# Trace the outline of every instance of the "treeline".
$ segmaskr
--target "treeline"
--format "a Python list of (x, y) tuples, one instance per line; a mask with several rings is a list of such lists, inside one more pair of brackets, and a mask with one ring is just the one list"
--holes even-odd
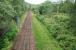
[(61, 13), (76, 13), (76, 0), (68, 0), (64, 1), (61, 1), (60, 4), (55, 4), (55, 10)]
[[(64, 0), (66, 1), (60, 0), (60, 2), (58, 3), (52, 3), (49, 1), (47, 1), (41, 5), (37, 6), (39, 7), (35, 6), (37, 7), (36, 10), (33, 11), (37, 11), (37, 14), (39, 11), (39, 14), (45, 13), (46, 14), (53, 12), (51, 13), (55, 12), (64, 13), (76, 13), (76, 0)], [(35, 7), (34, 6), (34, 8), (35, 8)]]
[(58, 43), (60, 47), (64, 50), (76, 50), (76, 44), (75, 46), (76, 42), (76, 0), (75, 1), (73, 0), (66, 0), (64, 1), (60, 1), (60, 3), (52, 3), (48, 1), (47, 1), (35, 9), (36, 8), (33, 9), (36, 15), (37, 19), (43, 23), (47, 28), (48, 29), (50, 34), (49, 35), (50, 38), (51, 34)]
[(10, 43), (16, 36), (16, 34), (18, 30), (17, 25), (16, 26), (17, 22), (16, 24), (17, 20), (16, 17), (20, 18), (27, 10), (27, 2), (26, 4), (24, 0), (0, 0), (0, 50), (9, 50), (7, 48), (10, 44)]

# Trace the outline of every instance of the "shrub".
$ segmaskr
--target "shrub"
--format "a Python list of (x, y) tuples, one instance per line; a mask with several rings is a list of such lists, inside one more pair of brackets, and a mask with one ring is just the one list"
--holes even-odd
[(10, 30), (6, 33), (5, 33), (3, 37), (0, 37), (0, 50), (9, 46), (10, 42), (15, 39), (17, 33), (17, 29), (16, 25), (13, 25)]

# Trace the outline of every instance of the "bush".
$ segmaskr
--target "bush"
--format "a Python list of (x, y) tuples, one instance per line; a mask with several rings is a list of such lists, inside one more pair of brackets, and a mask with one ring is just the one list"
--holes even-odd
[[(76, 33), (73, 30), (70, 30), (70, 28), (73, 28), (69, 24), (70, 23), (70, 16), (66, 14), (55, 14), (55, 15), (51, 15), (51, 17), (42, 17), (42, 16), (39, 16), (39, 17), (37, 16), (38, 19), (41, 20), (42, 23), (45, 24), (50, 33), (49, 35), (52, 35), (56, 41), (58, 42), (59, 45), (63, 48), (63, 50), (76, 50), (76, 45), (75, 45), (76, 44), (76, 38), (75, 35), (72, 35)], [(41, 18), (43, 18), (41, 19)], [(42, 20), (43, 19), (43, 20)], [(49, 36), (50, 37), (50, 36)]]
[(6, 33), (5, 34), (4, 36), (0, 38), (0, 50), (9, 46), (10, 42), (15, 39), (17, 33), (17, 29), (16, 25), (13, 25), (10, 30)]
[(4, 48), (8, 47), (9, 43), (9, 42), (8, 38), (3, 38), (5, 37), (1, 38), (0, 39), (0, 50), (3, 48)]
[(8, 38), (9, 41), (14, 40), (15, 36), (16, 38), (17, 31), (17, 27), (16, 26), (12, 26), (10, 30), (9, 29), (9, 33), (8, 31), (4, 36), (7, 38)]

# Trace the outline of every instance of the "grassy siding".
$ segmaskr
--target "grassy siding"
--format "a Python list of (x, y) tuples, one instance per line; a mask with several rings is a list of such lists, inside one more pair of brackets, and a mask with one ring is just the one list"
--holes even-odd
[(59, 47), (55, 40), (51, 37), (51, 38), (50, 40), (48, 33), (49, 35), (49, 32), (44, 25), (42, 25), (34, 16), (33, 18), (33, 30), (35, 35), (36, 45), (37, 50), (61, 50), (63, 49)]

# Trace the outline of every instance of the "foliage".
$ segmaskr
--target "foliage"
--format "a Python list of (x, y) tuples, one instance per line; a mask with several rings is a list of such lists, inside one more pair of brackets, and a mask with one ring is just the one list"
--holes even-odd
[[(10, 24), (8, 23), (12, 23), (10, 22), (16, 17), (14, 16), (19, 16), (19, 17), (25, 12), (26, 6), (24, 0), (14, 0), (16, 1), (12, 0), (11, 1), (9, 0), (0, 0), (0, 26), (1, 28), (0, 29), (8, 26)], [(3, 27), (1, 27), (2, 24)]]
[(41, 5), (38, 7), (34, 8), (34, 10), (38, 12), (35, 13), (38, 13), (42, 15), (48, 14), (48, 16), (50, 12), (51, 13), (53, 8), (51, 2), (47, 1)]
[[(37, 14), (36, 18), (46, 26), (49, 31), (49, 37), (51, 37), (51, 35), (52, 35), (54, 39), (58, 42), (62, 49), (63, 47), (63, 50), (76, 50), (76, 44), (75, 46), (76, 42), (76, 0), (75, 1), (74, 3), (73, 0), (66, 0), (64, 1), (63, 1), (58, 4), (50, 3), (46, 3), (46, 2), (39, 7), (38, 6), (37, 12), (38, 10), (39, 14), (38, 13), (34, 13)], [(51, 12), (50, 10), (51, 8)], [(52, 5), (49, 5), (50, 4)], [(50, 15), (47, 15), (48, 14)]]
[[(49, 35), (51, 36), (51, 35), (56, 39), (59, 44), (63, 49), (64, 50), (71, 50), (76, 49), (76, 44), (75, 46), (76, 41), (76, 37), (72, 34), (75, 34), (75, 30), (74, 29), (72, 30), (70, 30), (70, 28), (72, 29), (72, 27), (70, 27), (69, 23), (70, 23), (70, 19), (69, 15), (65, 14), (53, 14), (55, 15), (51, 15), (51, 17), (44, 17), (44, 20), (42, 20), (38, 17), (37, 17), (44, 25), (45, 23), (45, 27), (46, 26), (50, 33)], [(40, 17), (42, 17), (41, 15)]]
[(11, 41), (14, 40), (15, 36), (16, 38), (17, 29), (16, 25), (13, 25), (11, 29), (2, 37), (0, 37), (0, 50), (4, 48), (8, 47)]
[(15, 21), (16, 16), (19, 16), (19, 18), (24, 14), (27, 9), (26, 5), (28, 4), (23, 1), (25, 0), (0, 0), (0, 37), (1, 35), (0, 40), (0, 50), (4, 48), (8, 47), (8, 45), (9, 45), (11, 41), (13, 41), (16, 36), (17, 32), (18, 29), (16, 23), (15, 25), (16, 19)]
[(8, 38), (9, 41), (11, 41), (15, 39), (16, 35), (18, 30), (17, 31), (17, 26), (15, 25), (13, 25), (9, 31), (10, 32), (8, 32), (4, 35), (7, 39)]
[[(36, 46), (37, 50), (62, 50), (62, 49), (54, 39), (51, 34), (50, 38), (51, 37), (50, 39), (49, 37), (49, 32), (45, 26), (46, 25), (44, 25), (35, 17), (33, 17), (33, 31), (35, 36)], [(39, 17), (38, 15), (37, 17)]]
[(58, 8), (59, 12), (68, 13), (72, 13), (73, 9), (72, 9), (74, 5), (75, 4), (70, 1), (70, 0), (66, 0), (63, 4), (63, 1), (60, 5), (59, 3), (59, 10)]

